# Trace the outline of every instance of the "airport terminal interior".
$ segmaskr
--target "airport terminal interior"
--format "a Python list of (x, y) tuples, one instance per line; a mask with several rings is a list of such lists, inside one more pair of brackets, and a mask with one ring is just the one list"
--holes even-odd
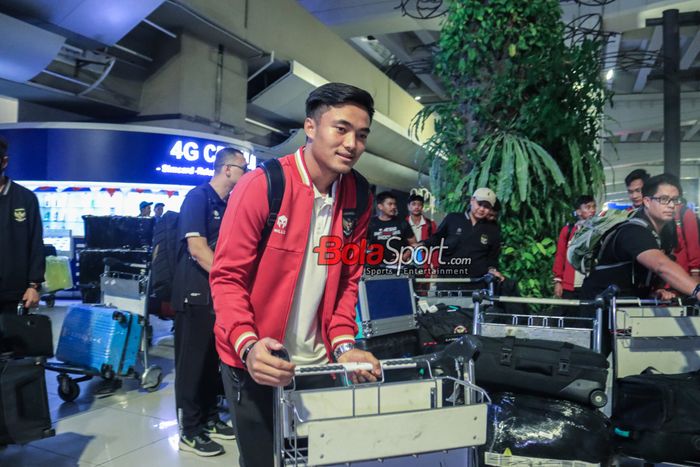
[[(0, 389), (0, 467), (317, 465), (388, 466), (599, 466), (700, 465), (700, 239), (700, 0), (0, 0)], [(293, 385), (277, 384), (264, 415), (229, 407), (252, 405), (259, 382), (260, 347), (278, 365), (297, 364)], [(348, 240), (336, 263), (315, 263), (310, 250), (333, 234)], [(284, 199), (302, 192), (315, 197), (309, 229), (292, 220), (305, 209)], [(236, 185), (252, 191), (262, 170), (268, 190), (237, 199)], [(250, 267), (234, 258), (239, 241), (254, 259)], [(32, 241), (43, 242), (39, 267), (31, 260)], [(269, 301), (282, 310), (274, 325), (263, 304)], [(246, 221), (255, 218), (263, 225), (252, 242)], [(324, 160), (314, 159), (332, 141), (339, 142)], [(224, 215), (229, 195), (240, 216)], [(268, 343), (277, 334), (291, 355)], [(316, 183), (330, 169), (336, 170), (326, 187)], [(201, 204), (206, 222), (192, 214)], [(199, 233), (196, 221), (216, 233)], [(304, 247), (290, 243), (306, 234)]]

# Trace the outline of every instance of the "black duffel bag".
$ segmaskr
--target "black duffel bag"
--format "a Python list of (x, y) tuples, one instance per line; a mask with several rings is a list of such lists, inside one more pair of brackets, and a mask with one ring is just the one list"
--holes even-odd
[(52, 326), (49, 316), (34, 314), (28, 314), (28, 310), (20, 303), (18, 307), (18, 313), (0, 313), (0, 353), (11, 353), (13, 357), (53, 357), (54, 353), (53, 349)]
[(448, 306), (441, 304), (435, 306), (439, 309), (433, 313), (420, 313), (415, 316), (419, 327), (418, 332), (419, 345), (422, 353), (429, 353), (441, 350), (448, 344), (471, 332), (474, 317), (473, 310), (454, 306)]
[(571, 402), (534, 396), (508, 393), (493, 394), (488, 410), (487, 443), (479, 448), (482, 458), (502, 454), (508, 450), (514, 456), (535, 458), (605, 463), (611, 454), (611, 428), (609, 420), (600, 411)]
[(627, 455), (642, 458), (651, 462), (669, 462), (700, 461), (700, 382), (700, 371), (678, 374), (654, 374), (650, 368), (641, 374), (622, 378), (617, 383), (613, 413), (613, 421), (619, 451)]

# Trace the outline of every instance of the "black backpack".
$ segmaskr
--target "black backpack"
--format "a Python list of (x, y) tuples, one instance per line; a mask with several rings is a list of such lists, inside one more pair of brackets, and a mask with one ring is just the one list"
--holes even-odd
[[(152, 260), (151, 264), (150, 291), (151, 296), (159, 300), (169, 302), (172, 295), (172, 288), (176, 266), (183, 251), (184, 242), (178, 241), (177, 235), (179, 214), (172, 211), (165, 212), (160, 221), (155, 225), (154, 232)], [(260, 165), (265, 173), (267, 181), (267, 194), (269, 210), (269, 214), (261, 236), (258, 249), (263, 250), (278, 216), (285, 190), (285, 178), (283, 170), (278, 159), (268, 159)], [(347, 235), (351, 234), (359, 217), (367, 209), (369, 200), (369, 185), (366, 179), (353, 169), (353, 174), (356, 181), (356, 208), (344, 208), (343, 213), (343, 225), (348, 227)]]

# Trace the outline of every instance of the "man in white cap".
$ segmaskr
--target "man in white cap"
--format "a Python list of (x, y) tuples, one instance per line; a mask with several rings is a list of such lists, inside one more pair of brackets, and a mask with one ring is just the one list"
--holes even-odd
[[(497, 269), (500, 250), (500, 229), (498, 225), (487, 221), (487, 217), (496, 202), (496, 195), (490, 188), (479, 188), (473, 193), (467, 210), (463, 213), (450, 213), (445, 217), (435, 233), (423, 243), (426, 247), (439, 246), (443, 239), (445, 248), (441, 255), (442, 263), (438, 265), (438, 277), (447, 278), (478, 278), (490, 273), (503, 281), (503, 277)], [(483, 287), (484, 283), (462, 284), (438, 284), (439, 289), (451, 289), (460, 288), (473, 289)]]

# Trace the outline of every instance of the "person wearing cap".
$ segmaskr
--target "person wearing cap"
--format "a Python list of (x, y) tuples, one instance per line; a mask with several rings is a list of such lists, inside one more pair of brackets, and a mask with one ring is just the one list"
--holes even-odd
[[(497, 201), (495, 193), (491, 189), (483, 187), (476, 190), (471, 197), (467, 210), (463, 213), (450, 213), (445, 217), (435, 233), (428, 239), (422, 242), (426, 247), (440, 246), (441, 242), (446, 247), (440, 256), (441, 260), (437, 268), (439, 278), (480, 278), (490, 272), (500, 280), (504, 279), (498, 270), (498, 261), (500, 250), (500, 227), (496, 223), (488, 221), (488, 215)], [(482, 287), (484, 284), (459, 284), (437, 283), (438, 289), (472, 289)]]
[(154, 205), (154, 217), (157, 223), (160, 220), (163, 214), (164, 208), (164, 203), (160, 202), (159, 202)]
[(4, 175), (9, 163), (8, 143), (0, 137), (0, 312), (16, 313), (19, 302), (26, 308), (37, 306), (40, 298), (38, 290), (44, 280), (45, 264), (42, 225), (38, 200), (35, 194)]
[(140, 212), (139, 217), (150, 217), (151, 213), (151, 208), (152, 202), (142, 201), (139, 205)]

